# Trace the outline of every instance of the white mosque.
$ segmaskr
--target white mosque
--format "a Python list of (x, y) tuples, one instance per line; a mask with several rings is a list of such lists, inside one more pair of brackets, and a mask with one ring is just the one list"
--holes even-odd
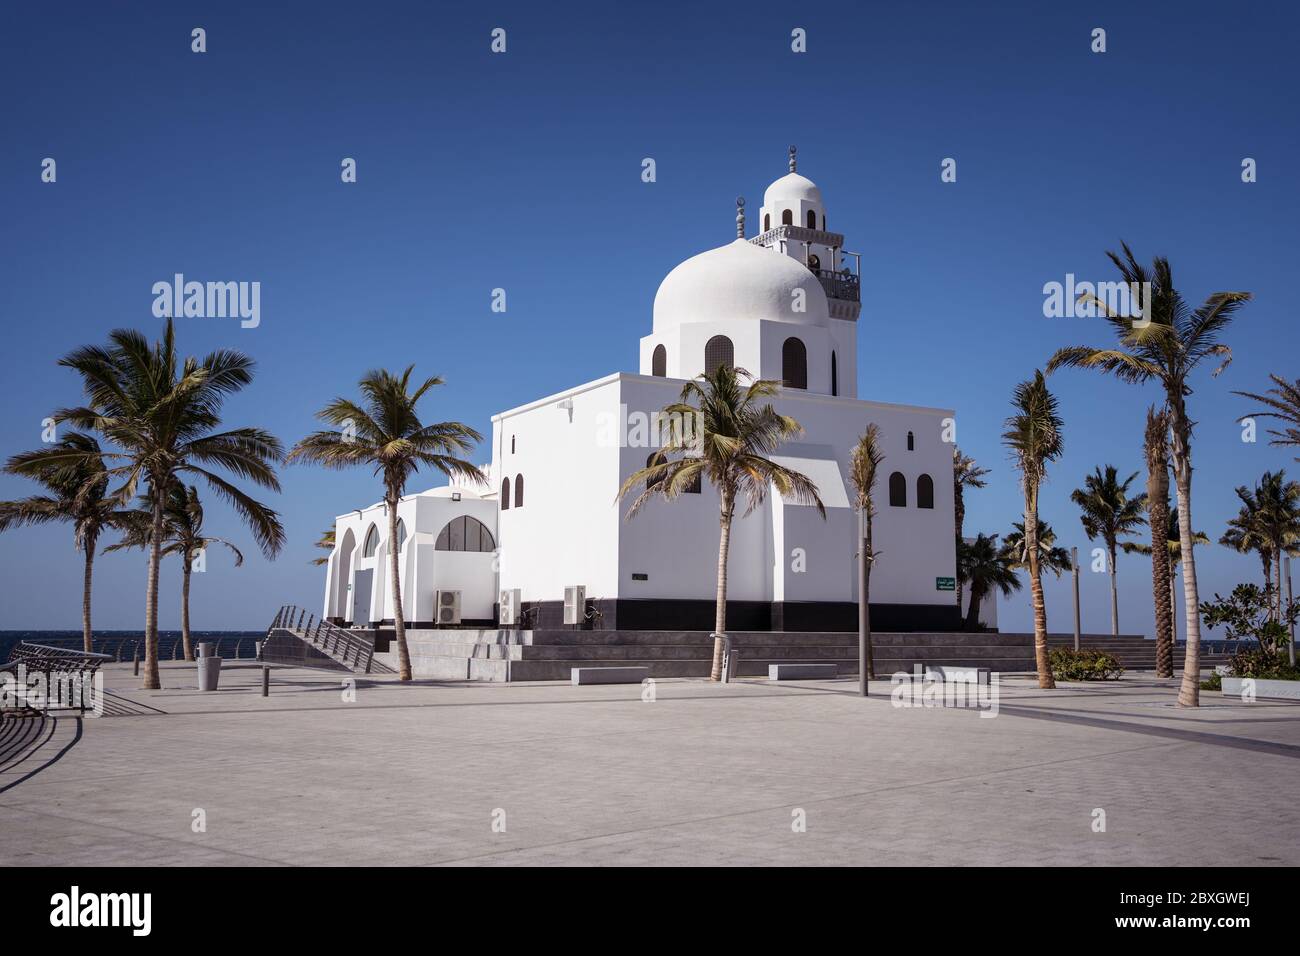
[[(885, 456), (873, 529), (878, 558), (872, 573), (872, 621), (877, 630), (956, 630), (952, 411), (859, 399), (860, 256), (844, 249), (844, 235), (829, 231), (821, 191), (798, 171), (792, 146), (788, 173), (766, 188), (756, 237), (745, 238), (744, 200), (738, 200), (737, 239), (684, 260), (663, 280), (654, 299), (652, 331), (640, 340), (639, 373), (618, 372), (497, 414), (493, 419), (488, 489), (453, 485), (406, 496), (399, 504), (400, 587), (408, 626), (565, 627), (633, 630), (712, 630), (719, 529), (717, 496), (709, 485), (671, 501), (654, 500), (630, 521), (615, 494), (624, 480), (656, 455), (657, 431), (639, 424), (676, 399), (684, 381), (726, 362), (783, 385), (774, 405), (803, 424), (803, 434), (780, 449), (779, 460), (816, 482), (827, 516), (771, 493), (762, 507), (734, 522), (729, 565), (729, 630), (855, 631), (857, 517), (846, 481), (851, 449), (870, 422), (880, 426)], [(357, 627), (392, 623), (387, 526), (383, 502), (336, 517), (336, 547), (328, 561), (323, 617)]]

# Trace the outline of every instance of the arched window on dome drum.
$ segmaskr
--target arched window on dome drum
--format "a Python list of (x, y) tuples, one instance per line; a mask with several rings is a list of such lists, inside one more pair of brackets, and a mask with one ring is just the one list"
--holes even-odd
[(705, 347), (705, 374), (710, 375), (721, 365), (734, 366), (734, 347), (732, 342), (727, 336), (717, 335), (708, 340)]
[(810, 209), (807, 212), (807, 228), (812, 229), (816, 229), (816, 214), (814, 210)]
[(782, 211), (782, 225), (793, 225), (793, 215), (791, 209), (787, 209)]
[(782, 350), (782, 372), (783, 386), (802, 389), (807, 389), (807, 355), (806, 348), (801, 340), (796, 337), (791, 337), (785, 340)]
[(501, 487), (500, 498), (500, 511), (509, 510), (510, 506), (510, 480), (508, 477), (503, 479)]
[(911, 451), (914, 450), (914, 434), (910, 430), (907, 434), (907, 450)]
[(435, 551), (491, 552), (495, 550), (495, 542), (489, 529), (472, 516), (463, 515), (452, 519), (441, 531), (437, 537), (435, 544)]
[(764, 232), (770, 230), (770, 213), (764, 213), (764, 219), (763, 224)]
[(917, 480), (917, 508), (934, 509), (934, 484), (932, 478), (927, 474), (921, 474)]
[(514, 507), (517, 509), (522, 507), (524, 503), (524, 481), (521, 473), (515, 477), (514, 496)]
[(895, 472), (890, 475), (889, 482), (889, 503), (891, 507), (907, 507), (907, 481), (901, 472)]
[(379, 533), (376, 525), (372, 524), (369, 529), (366, 536), (363, 549), (363, 557), (369, 558), (376, 555), (379, 542)]
[(831, 396), (838, 396), (838, 379), (837, 358), (836, 353), (832, 350), (831, 361)]
[(406, 529), (403, 521), (400, 518), (397, 525), (397, 548), (399, 555), (404, 550), (404, 546), (407, 535)]
[(652, 376), (666, 377), (666, 364), (667, 360), (666, 349), (664, 345), (660, 344), (655, 347), (652, 357)]

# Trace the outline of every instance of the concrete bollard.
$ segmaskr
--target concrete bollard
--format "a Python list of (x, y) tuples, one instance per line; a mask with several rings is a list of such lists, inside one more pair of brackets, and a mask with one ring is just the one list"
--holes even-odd
[(140, 657), (139, 652), (139, 643), (137, 640), (134, 644), (133, 660), (134, 670), (134, 676), (139, 677), (139, 672)]
[(262, 697), (269, 697), (269, 690), (270, 668), (264, 666), (262, 669)]

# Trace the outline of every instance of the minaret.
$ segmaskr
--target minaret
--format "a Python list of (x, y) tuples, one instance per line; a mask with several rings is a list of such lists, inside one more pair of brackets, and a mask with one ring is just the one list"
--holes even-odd
[(750, 240), (754, 244), (774, 249), (801, 262), (817, 276), (828, 298), (831, 318), (855, 322), (860, 314), (860, 292), (859, 283), (860, 255), (844, 251), (844, 235), (827, 231), (825, 209), (820, 191), (814, 183), (797, 172), (797, 147), (791, 144), (788, 153), (788, 174), (772, 183), (765, 192), (759, 235)]

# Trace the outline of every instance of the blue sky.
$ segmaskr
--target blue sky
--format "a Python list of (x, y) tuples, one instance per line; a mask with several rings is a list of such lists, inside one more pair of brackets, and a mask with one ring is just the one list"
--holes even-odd
[[(800, 170), (823, 188), (830, 222), (864, 258), (859, 391), (864, 398), (958, 408), (959, 445), (995, 470), (990, 487), (969, 496), (967, 530), (1004, 531), (1020, 514), (1018, 489), (999, 438), (1011, 388), (1063, 344), (1110, 342), (1099, 320), (1043, 318), (1044, 282), (1115, 277), (1103, 253), (1127, 239), (1141, 259), (1167, 255), (1189, 300), (1226, 288), (1256, 295), (1228, 336), (1236, 361), (1221, 378), (1196, 381), (1195, 524), (1216, 539), (1235, 508), (1232, 488), (1279, 466), (1300, 474), (1290, 452), (1241, 442), (1235, 416), (1251, 409), (1231, 389), (1263, 389), (1269, 371), (1296, 377), (1295, 303), (1287, 298), (1297, 247), (1295, 8), (1279, 3), (1240, 9), (1207, 3), (848, 4), (293, 4), (171, 3), (11, 5), (0, 15), (3, 145), (0, 151), (0, 314), (5, 324), (0, 454), (38, 446), (42, 417), (78, 399), (77, 380), (55, 360), (121, 325), (157, 333), (150, 286), (181, 271), (191, 278), (261, 281), (261, 326), (252, 330), (223, 319), (181, 320), (182, 349), (242, 348), (260, 363), (255, 384), (227, 406), (230, 424), (262, 424), (290, 443), (313, 427), (312, 412), (372, 367), (406, 365), (447, 378), (424, 413), (489, 430), (491, 413), (619, 369), (634, 369), (658, 282), (679, 260), (734, 237), (734, 196), (744, 194), (756, 211), (764, 186), (784, 172), (786, 145), (799, 144)], [(293, 467), (279, 499), (290, 543), (273, 564), (252, 553), (239, 571), (214, 552), (192, 595), (196, 627), (261, 628), (284, 601), (316, 606), (322, 593), (312, 543), (333, 515), (380, 496), (369, 472), (337, 473)], [(1067, 495), (1097, 463), (1140, 470), (1143, 411), (1157, 394), (1081, 371), (1053, 376), (1067, 421), (1066, 456), (1051, 475), (1041, 509), (1067, 545), (1088, 546)], [(65, 527), (0, 535), (0, 628), (79, 627), (80, 563)], [(98, 627), (141, 626), (145, 562), (129, 554), (100, 560), (95, 610)], [(1140, 558), (1120, 559), (1122, 629), (1150, 632), (1149, 568)], [(1258, 562), (1209, 547), (1200, 554), (1203, 595), (1258, 576)], [(1085, 628), (1108, 628), (1108, 585), (1103, 574), (1084, 574)], [(1047, 589), (1052, 629), (1070, 628), (1066, 582)], [(248, 535), (215, 503), (210, 530), (245, 543)], [(1026, 599), (1003, 604), (1003, 627), (1029, 627)], [(162, 625), (178, 626), (178, 587), (163, 593)], [(0, 498), (31, 493), (26, 482), (2, 476)], [(340, 183), (341, 158), (357, 159), (358, 183)], [(507, 54), (489, 52), (492, 28), (507, 29)], [(190, 30), (206, 28), (208, 53), (191, 53)], [(1258, 183), (1241, 183), (1242, 158), (1258, 161)], [(790, 52), (792, 28), (806, 29), (808, 53)], [(939, 182), (944, 157), (957, 159), (957, 183)], [(507, 313), (489, 311), (494, 287), (508, 290)], [(1090, 52), (1092, 28), (1107, 30), (1107, 53)], [(44, 157), (57, 159), (57, 183), (39, 181)], [(642, 158), (657, 160), (657, 183), (640, 181)]]

